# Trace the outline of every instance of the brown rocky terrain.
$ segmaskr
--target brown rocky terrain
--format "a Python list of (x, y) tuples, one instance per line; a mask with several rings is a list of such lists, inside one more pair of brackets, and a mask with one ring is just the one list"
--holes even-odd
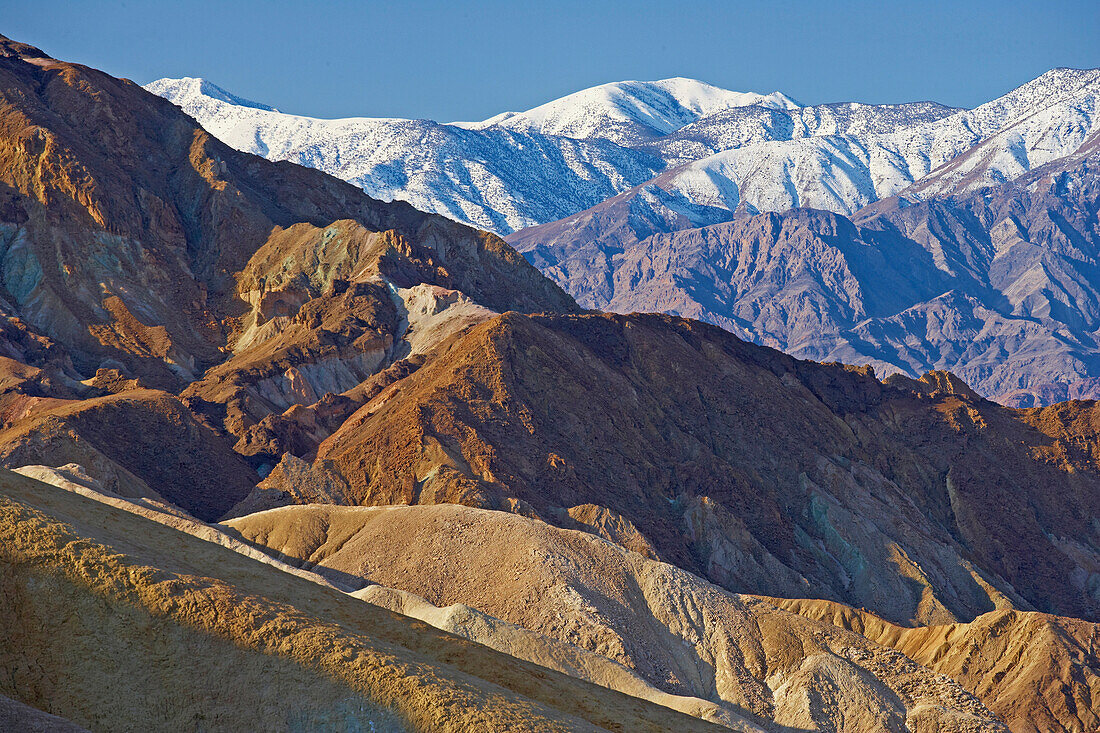
[(1100, 625), (1033, 612), (997, 611), (982, 615), (970, 623), (916, 628), (898, 627), (868, 613), (824, 601), (774, 600), (778, 607), (853, 630), (874, 641), (897, 650), (925, 667), (950, 676), (979, 697), (1014, 731), (1024, 733), (1090, 731), (1100, 726)]
[(5, 356), (39, 372), (15, 374), (21, 383), (7, 385), (17, 397), (83, 398), (140, 386), (179, 391), (196, 416), (213, 430), (240, 436), (264, 416), (354, 387), (408, 348), (402, 340), (406, 307), (397, 291), (425, 285), (452, 291), (491, 310), (573, 310), (574, 303), (498, 238), (398, 204), (377, 203), (349, 184), (300, 166), (273, 163), (236, 151), (215, 140), (176, 107), (130, 83), (89, 68), (52, 59), (39, 49), (0, 38), (0, 314), (4, 317)]
[(104, 486), (125, 495), (162, 498), (207, 521), (219, 517), (246, 495), (258, 479), (252, 468), (211, 430), (199, 422), (174, 395), (154, 390), (137, 389), (85, 400), (65, 400), (17, 420), (0, 433), (0, 460), (7, 466), (80, 464), (96, 475)]
[(967, 621), (996, 608), (1032, 609), (1096, 619), (1098, 481), (1091, 439), (1097, 408), (1091, 403), (1068, 403), (1040, 410), (1014, 411), (983, 400), (957, 380), (934, 374), (919, 382), (898, 377), (882, 384), (865, 370), (803, 362), (747, 343), (705, 324), (659, 316), (526, 316), (506, 314), (449, 338), (418, 370), (381, 391), (319, 446), (309, 480), (339, 487), (344, 503), (386, 504), (451, 502), (518, 512), (556, 524), (570, 508), (596, 504), (630, 523), (660, 557), (734, 591), (832, 599), (864, 607), (900, 624)]

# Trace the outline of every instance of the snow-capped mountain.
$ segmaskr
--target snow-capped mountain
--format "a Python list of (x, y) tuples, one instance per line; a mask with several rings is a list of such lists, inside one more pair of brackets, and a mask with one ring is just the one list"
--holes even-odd
[(985, 395), (1016, 405), (1041, 404), (1060, 399), (1100, 396), (1098, 281), (1100, 246), (1095, 219), (1100, 143), (1100, 70), (1056, 69), (975, 110), (954, 111), (930, 105), (903, 110), (898, 128), (882, 107), (839, 118), (808, 126), (812, 107), (789, 110), (736, 109), (709, 116), (642, 147), (673, 163), (676, 155), (692, 160), (574, 216), (509, 235), (508, 241), (585, 306), (611, 311), (663, 311), (710, 321), (749, 339), (810, 359), (874, 365), (879, 372), (918, 375), (930, 369), (949, 369)]
[(199, 112), (204, 104), (213, 107), (212, 102), (220, 102), (233, 106), (272, 112), (279, 112), (276, 108), (237, 96), (206, 80), (199, 78), (186, 77), (179, 79), (163, 79), (146, 86), (148, 90), (171, 100), (179, 106), (186, 104), (191, 105)]
[(502, 128), (584, 139), (601, 138), (632, 147), (678, 130), (705, 117), (731, 109), (750, 107), (766, 109), (796, 109), (802, 106), (779, 91), (766, 95), (725, 90), (700, 81), (679, 77), (652, 82), (627, 81), (605, 84), (580, 91), (520, 113), (507, 112), (479, 123), (461, 123), (472, 129)]
[(370, 195), (383, 201), (405, 200), (417, 208), (502, 234), (543, 222), (560, 219), (650, 179), (666, 165), (652, 153), (628, 149), (601, 138), (585, 140), (494, 127), (478, 130), (430, 121), (387, 118), (352, 118), (328, 120), (287, 114), (232, 100), (239, 99), (204, 79), (161, 79), (145, 87), (178, 105), (217, 137), (234, 148), (276, 160), (288, 160), (321, 170), (358, 185)]
[(287, 114), (237, 96), (204, 79), (186, 78), (156, 80), (145, 88), (181, 106), (215, 136), (241, 150), (314, 167), (357, 184), (377, 199), (404, 199), (419, 208), (504, 234), (523, 228), (564, 218), (649, 180), (666, 169), (734, 146), (818, 134), (871, 132), (940, 117), (954, 110), (932, 103), (900, 105), (825, 105), (803, 107), (782, 93), (763, 94), (731, 91), (680, 77), (654, 82), (620, 82), (587, 89), (521, 113), (505, 113), (481, 122), (448, 124), (393, 118), (353, 118), (329, 120)]
[(782, 211), (803, 206), (847, 214), (882, 198), (906, 193), (907, 188), (981, 143), (981, 153), (946, 177), (937, 172), (937, 184), (912, 187), (913, 199), (937, 195), (972, 192), (980, 187), (1009, 181), (1041, 165), (1073, 153), (1100, 127), (1100, 70), (1055, 69), (992, 102), (917, 125), (906, 125), (885, 134), (823, 134), (749, 144), (728, 149), (683, 166), (670, 180), (666, 175), (665, 186), (697, 204), (734, 210), (741, 206), (751, 211)]
[(403, 199), (420, 208), (503, 234), (569, 217), (625, 192), (645, 190), (650, 198), (672, 204), (691, 226), (714, 221), (721, 211), (779, 211), (806, 206), (847, 214), (888, 196), (901, 195), (913, 200), (1009, 181), (1045, 163), (1073, 153), (1099, 126), (1100, 70), (1056, 69), (974, 110), (956, 110), (929, 101), (885, 106), (850, 103), (803, 106), (778, 91), (767, 95), (726, 90), (695, 80), (676, 78), (653, 82), (621, 82), (593, 87), (520, 113), (505, 113), (477, 123), (449, 123), (389, 118), (319, 119), (287, 114), (235, 96), (203, 79), (161, 79), (146, 87), (182, 107), (215, 135), (237, 149), (315, 167), (355, 183), (381, 200)]
[(734, 108), (713, 113), (640, 147), (652, 151), (673, 167), (705, 158), (718, 152), (760, 143), (827, 135), (845, 135), (859, 138), (886, 133), (943, 118), (960, 110), (932, 102), (874, 105), (851, 102), (779, 109), (758, 105)]
[[(1073, 398), (1100, 398), (1100, 231), (1095, 214), (1100, 198), (1100, 136), (1095, 136), (1075, 153), (1042, 166), (1012, 181), (968, 194), (910, 202), (895, 198), (875, 203), (850, 217), (806, 208), (756, 214), (685, 206), (682, 198), (655, 185), (642, 186), (573, 217), (513, 234), (507, 240), (586, 307), (618, 312), (659, 311), (706, 320), (753, 341), (811, 360), (873, 365), (880, 376), (898, 371), (914, 377), (933, 369), (951, 370), (983, 395), (1025, 407)], [(979, 149), (976, 160), (989, 160)]]

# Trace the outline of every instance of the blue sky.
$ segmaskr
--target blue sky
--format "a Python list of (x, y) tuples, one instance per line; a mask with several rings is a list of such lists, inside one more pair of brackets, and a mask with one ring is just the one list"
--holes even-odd
[(56, 57), (82, 62), (143, 83), (164, 76), (203, 76), (237, 94), (277, 106), (285, 111), (327, 117), (352, 115), (422, 117), (446, 121), (484, 118), (501, 111), (524, 109), (581, 88), (609, 81), (689, 76), (739, 91), (781, 91), (807, 103), (838, 101), (894, 102), (927, 99), (973, 107), (1055, 66), (1100, 67), (1100, 0), (873, 2), (686, 2), (682, 0), (616, 2), (331, 2), (297, 3), (270, 1), (217, 2), (0, 0), (0, 33), (39, 46)]

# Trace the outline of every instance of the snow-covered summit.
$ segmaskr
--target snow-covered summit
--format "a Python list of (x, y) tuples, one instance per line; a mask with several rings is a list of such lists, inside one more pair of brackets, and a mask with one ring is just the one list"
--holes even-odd
[(241, 98), (203, 79), (161, 79), (145, 87), (179, 105), (215, 136), (237, 149), (321, 169), (351, 182), (382, 200), (403, 199), (420, 208), (503, 234), (570, 216), (660, 176), (656, 184), (689, 207), (780, 211), (795, 207), (814, 207), (847, 214), (884, 197), (901, 194), (918, 199), (1004, 182), (1074, 151), (1100, 129), (1100, 70), (1055, 69), (973, 110), (958, 110), (930, 102), (884, 105), (848, 103), (802, 106), (779, 92), (767, 95), (725, 90), (700, 81), (676, 78), (652, 82), (619, 82), (592, 87), (520, 113), (506, 113), (478, 123), (443, 124), (426, 120), (363, 118), (324, 120), (287, 114)]
[(201, 123), (206, 130), (233, 148), (275, 160), (287, 160), (324, 171), (355, 184), (380, 201), (405, 200), (420, 210), (432, 212), (488, 230), (503, 233), (564, 217), (654, 177), (666, 164), (653, 154), (622, 147), (602, 138), (583, 140), (503, 129), (470, 130), (427, 120), (364, 117), (323, 119), (287, 114), (243, 100), (202, 79), (161, 79), (144, 87), (174, 102)]
[(731, 91), (694, 79), (676, 77), (657, 81), (624, 81), (605, 84), (585, 89), (522, 112), (506, 112), (479, 123), (459, 123), (471, 129), (502, 128), (583, 139), (596, 137), (608, 139), (629, 146), (668, 134), (711, 114), (738, 107), (756, 106), (771, 109), (796, 109), (802, 105), (780, 92), (765, 94)]
[(148, 91), (173, 101), (177, 106), (184, 107), (208, 100), (214, 100), (237, 106), (272, 112), (279, 112), (276, 108), (237, 96), (207, 80), (199, 77), (183, 77), (177, 79), (165, 78), (154, 81), (144, 87)]
[(849, 214), (881, 198), (902, 194), (921, 199), (931, 196), (963, 193), (1014, 179), (1035, 168), (1075, 152), (1090, 136), (1100, 132), (1100, 70), (1055, 69), (973, 110), (962, 110), (936, 119), (877, 134), (821, 134), (769, 140), (760, 139), (700, 158), (662, 177), (667, 188), (699, 205), (733, 210), (742, 207), (757, 211), (781, 211), (802, 206)]

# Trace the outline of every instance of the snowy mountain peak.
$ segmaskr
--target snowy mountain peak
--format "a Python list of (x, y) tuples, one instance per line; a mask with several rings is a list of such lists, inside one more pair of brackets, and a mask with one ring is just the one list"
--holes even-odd
[(165, 78), (159, 79), (145, 86), (148, 91), (171, 100), (179, 106), (186, 108), (187, 104), (204, 99), (212, 99), (237, 106), (272, 112), (278, 112), (276, 108), (246, 99), (235, 95), (205, 79), (197, 77), (183, 77), (178, 79), (172, 78)]
[(479, 123), (442, 124), (425, 120), (355, 118), (326, 120), (283, 114), (240, 98), (202, 79), (161, 79), (145, 88), (175, 102), (218, 138), (239, 150), (319, 168), (358, 185), (382, 200), (403, 199), (417, 207), (503, 234), (570, 216), (655, 178), (679, 209), (780, 211), (799, 206), (849, 213), (887, 196), (902, 195), (911, 200), (970, 191), (1009, 180), (1075, 151), (1100, 128), (1100, 70), (1055, 69), (973, 110), (959, 110), (928, 102), (887, 105), (842, 103), (802, 106), (784, 95), (734, 92), (688, 78), (616, 82), (586, 89), (520, 113), (507, 113)]
[(471, 129), (502, 128), (582, 139), (603, 138), (625, 145), (637, 144), (675, 131), (706, 116), (732, 108), (754, 106), (783, 110), (800, 108), (800, 103), (779, 92), (765, 94), (731, 91), (694, 79), (675, 77), (656, 81), (624, 81), (605, 84), (582, 90), (523, 112), (508, 112), (481, 122), (462, 125)]

